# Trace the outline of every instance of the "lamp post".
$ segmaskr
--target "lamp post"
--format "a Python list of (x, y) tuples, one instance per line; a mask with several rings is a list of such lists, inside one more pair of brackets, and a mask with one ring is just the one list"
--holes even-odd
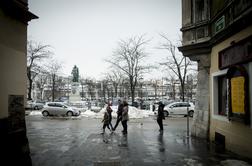
[(161, 97), (163, 102), (163, 77), (162, 77), (161, 90), (161, 94), (162, 96)]
[[(187, 98), (187, 136), (185, 137), (189, 138), (189, 98)], [(187, 85), (188, 83), (188, 75), (187, 77)]]

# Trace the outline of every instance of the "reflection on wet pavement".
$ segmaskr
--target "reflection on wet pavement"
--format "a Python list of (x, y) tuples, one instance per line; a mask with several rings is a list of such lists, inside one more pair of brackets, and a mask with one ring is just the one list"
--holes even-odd
[(186, 137), (186, 122), (184, 118), (172, 119), (168, 119), (164, 121), (164, 133), (159, 133), (157, 123), (152, 119), (130, 120), (128, 126), (128, 135), (123, 135), (120, 130), (123, 128), (120, 125), (114, 133), (107, 132), (104, 134), (100, 134), (102, 125), (99, 119), (90, 119), (84, 118), (77, 120), (47, 119), (36, 116), (26, 116), (27, 129), (27, 133), (29, 140), (33, 165), (36, 166), (40, 165), (47, 166), (53, 165), (58, 166), (79, 166), (83, 165), (87, 166), (100, 165), (157, 165), (179, 165), (192, 166), (225, 165), (234, 163), (239, 164), (248, 165), (249, 160), (241, 161), (243, 158), (238, 157), (231, 153), (226, 152), (216, 153), (214, 148), (205, 141)]

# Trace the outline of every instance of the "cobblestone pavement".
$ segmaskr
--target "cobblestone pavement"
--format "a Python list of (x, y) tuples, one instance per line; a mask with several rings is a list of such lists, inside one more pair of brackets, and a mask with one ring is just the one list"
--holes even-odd
[(120, 124), (116, 132), (111, 134), (108, 130), (104, 135), (100, 134), (102, 125), (101, 119), (77, 118), (45, 118), (38, 116), (26, 116), (27, 131), (30, 147), (32, 160), (34, 166), (96, 166), (104, 165), (115, 166), (120, 165), (133, 166), (148, 165), (146, 166), (161, 165), (207, 166), (212, 165), (249, 165), (250, 161), (246, 159), (237, 156), (231, 153), (222, 151), (216, 152), (216, 149), (209, 145), (206, 141), (192, 138), (186, 138), (186, 118), (167, 118), (164, 122), (164, 132), (160, 134), (156, 121), (151, 118), (146, 119), (130, 120), (128, 124), (128, 135), (123, 136), (121, 132), (122, 128)]

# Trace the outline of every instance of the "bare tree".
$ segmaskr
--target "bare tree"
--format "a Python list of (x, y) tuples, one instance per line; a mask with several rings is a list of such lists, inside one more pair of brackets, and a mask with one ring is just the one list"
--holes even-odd
[(185, 82), (186, 76), (189, 70), (189, 68), (192, 64), (189, 58), (183, 56), (176, 51), (178, 51), (176, 46), (164, 35), (161, 35), (161, 37), (166, 41), (158, 48), (168, 50), (170, 54), (166, 57), (166, 61), (159, 64), (166, 66), (169, 70), (175, 74), (180, 82), (180, 87), (181, 85), (180, 92), (182, 101), (186, 100), (185, 99)]
[(38, 88), (40, 92), (40, 99), (43, 100), (44, 100), (44, 94), (43, 94), (45, 86), (47, 83), (48, 77), (49, 75), (47, 71), (46, 70), (42, 70), (38, 76), (37, 78), (38, 78), (36, 82)]
[(175, 77), (171, 76), (169, 80), (170, 84), (169, 89), (169, 94), (168, 94), (170, 98), (173, 98), (171, 99), (176, 100), (176, 81)]
[(106, 77), (109, 82), (111, 82), (112, 85), (114, 90), (113, 91), (113, 96), (111, 97), (118, 97), (118, 89), (120, 84), (121, 84), (123, 77), (122, 73), (118, 70), (114, 70), (110, 71), (110, 72), (106, 74)]
[(95, 86), (96, 88), (95, 81), (93, 79), (89, 78), (88, 77), (85, 81), (85, 83), (87, 86), (87, 92), (90, 97), (91, 100), (93, 100), (94, 96), (94, 92)]
[(144, 47), (148, 42), (148, 40), (145, 40), (143, 36), (139, 36), (141, 37), (134, 37), (130, 38), (127, 40), (122, 40), (118, 43), (118, 47), (110, 59), (105, 61), (110, 62), (115, 69), (119, 69), (122, 73), (126, 74), (128, 78), (130, 86), (130, 90), (131, 94), (132, 102), (133, 103), (135, 99), (135, 91), (137, 83), (139, 78), (141, 78), (145, 71), (146, 72), (149, 68), (150, 70), (150, 65), (144, 65), (144, 61), (147, 56), (147, 54), (144, 49)]
[(43, 45), (39, 43), (37, 43), (33, 41), (28, 41), (27, 48), (27, 68), (28, 86), (28, 100), (29, 100), (33, 99), (31, 97), (32, 85), (35, 78), (40, 72), (41, 70), (41, 61), (44, 59), (48, 58), (53, 53), (49, 50), (51, 46), (47, 45)]
[[(101, 94), (102, 92), (101, 96), (103, 97), (103, 102), (106, 102), (106, 94), (108, 87), (108, 81), (106, 78), (102, 80), (101, 83)], [(108, 94), (107, 95), (108, 97)]]
[(52, 101), (56, 100), (55, 99), (56, 88), (57, 84), (58, 78), (59, 73), (62, 68), (62, 67), (61, 63), (55, 60), (50, 60), (50, 61), (47, 66), (49, 75), (51, 81), (52, 87), (51, 91), (52, 93)]
[(187, 98), (191, 100), (192, 101), (195, 94), (194, 90), (196, 89), (196, 85), (198, 85), (194, 83), (194, 80), (198, 79), (197, 78), (197, 76), (194, 72), (193, 74), (189, 74), (187, 77), (186, 82), (185, 90)]
[(81, 100), (85, 99), (84, 98), (84, 90), (85, 80), (82, 76), (80, 79), (81, 89)]
[(157, 99), (157, 95), (158, 85), (158, 80), (153, 80), (151, 86), (152, 84), (153, 89), (154, 87), (154, 91), (155, 101)]

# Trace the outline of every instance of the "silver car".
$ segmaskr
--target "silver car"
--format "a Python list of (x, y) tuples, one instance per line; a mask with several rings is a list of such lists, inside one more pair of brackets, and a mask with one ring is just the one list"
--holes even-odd
[(172, 115), (185, 115), (186, 117), (187, 113), (187, 109), (188, 109), (188, 113), (190, 117), (193, 117), (194, 111), (194, 104), (190, 102), (174, 102), (170, 104), (168, 104), (168, 105), (164, 107), (164, 112), (165, 116)]
[(27, 101), (25, 108), (25, 109), (34, 110), (39, 110), (43, 108), (45, 104), (45, 102), (41, 101)]
[(50, 102), (46, 103), (42, 110), (42, 115), (45, 116), (55, 115), (57, 116), (61, 115), (62, 116), (78, 116), (80, 115), (80, 111), (77, 109), (69, 106), (63, 103), (55, 102)]

